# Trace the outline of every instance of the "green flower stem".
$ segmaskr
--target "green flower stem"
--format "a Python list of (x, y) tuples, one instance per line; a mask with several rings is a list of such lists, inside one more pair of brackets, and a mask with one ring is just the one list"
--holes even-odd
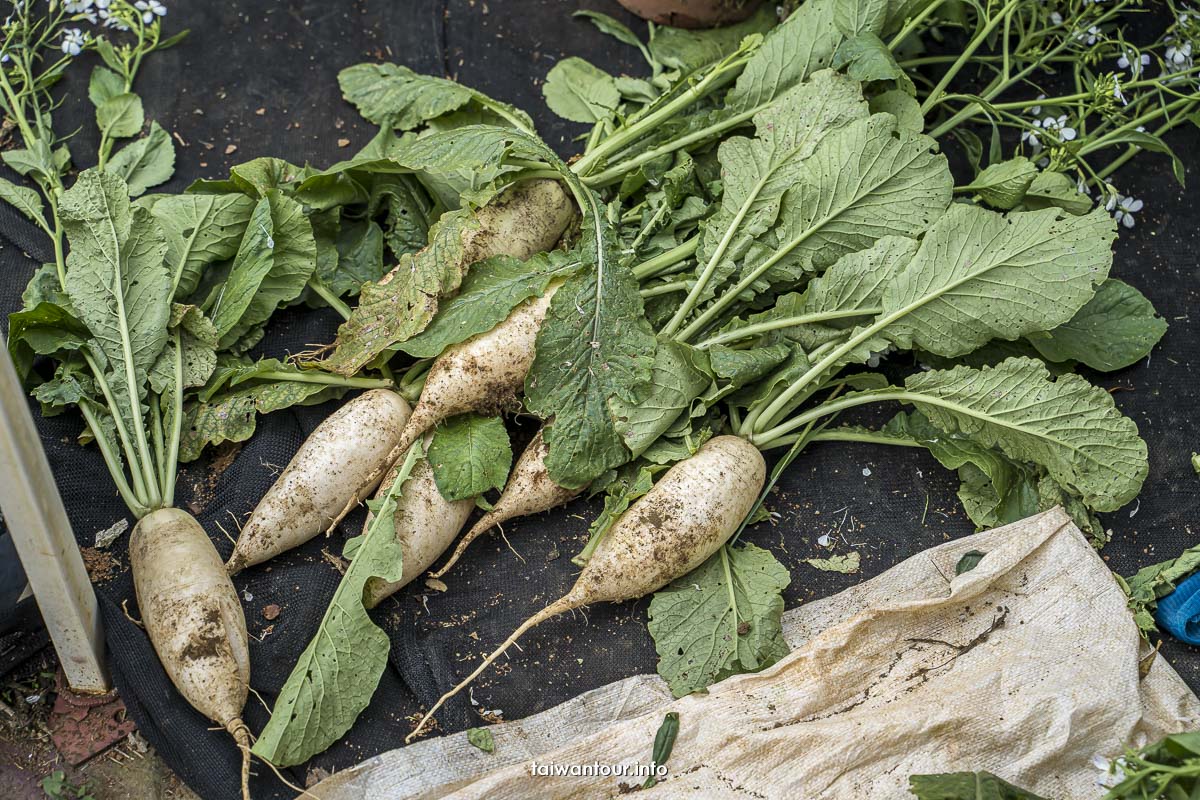
[(632, 272), (640, 282), (656, 276), (665, 270), (690, 258), (697, 250), (699, 243), (699, 235), (695, 235), (681, 244), (650, 259), (633, 268)]
[(394, 382), (388, 379), (359, 377), (345, 377), (315, 370), (310, 370), (304, 372), (296, 373), (284, 371), (270, 371), (259, 373), (255, 373), (254, 378), (258, 380), (272, 380), (319, 384), (352, 388), (395, 388)]
[(308, 286), (344, 319), (349, 319), (352, 309), (321, 281), (314, 276), (309, 282)]
[[(1071, 43), (1070, 37), (1064, 37), (1060, 42), (1047, 51), (1030, 60), (1028, 65), (1004, 81), (999, 75), (980, 95), (985, 102), (990, 104), (993, 98), (997, 97), (1013, 86), (1023, 82), (1028, 76), (1042, 67), (1045, 63), (1062, 60), (1074, 63), (1078, 58), (1072, 55), (1061, 55)], [(939, 138), (962, 123), (979, 115), (985, 110), (976, 103), (972, 103), (935, 128), (929, 135), (934, 138)], [(1095, 25), (1105, 24), (1120, 13), (1124, 8), (1125, 4), (1111, 6), (1094, 21)], [(932, 104), (937, 105), (944, 101), (944, 97)], [(956, 72), (962, 66), (956, 66), (951, 69)], [(930, 94), (927, 104), (934, 95)], [(1037, 105), (1036, 101), (1029, 105)], [(926, 108), (922, 106), (923, 114)]]
[[(716, 66), (702, 79), (672, 100), (628, 126), (618, 130), (597, 146), (592, 152), (585, 155), (570, 167), (576, 175), (585, 176), (594, 167), (608, 156), (623, 149), (725, 84), (730, 72), (737, 73), (745, 64), (747, 59), (743, 53), (735, 53), (731, 58)], [(588, 185), (603, 185), (586, 178)]]
[(1198, 98), (1185, 98), (1173, 102), (1131, 120), (1125, 124), (1081, 147), (1078, 154), (1082, 156), (1103, 148), (1109, 146), (1109, 142), (1125, 133), (1183, 108), (1188, 105), (1196, 103)]
[[(898, 65), (906, 70), (917, 67), (938, 64), (951, 63), (957, 60), (957, 56), (948, 55), (944, 56), (925, 56), (898, 61)], [(993, 62), (1003, 62), (1003, 55), (975, 55), (971, 61), (978, 63), (989, 64)], [(1041, 63), (1059, 62), (1064, 63), (1076, 63), (1077, 59), (1069, 56), (1058, 56), (1053, 58), (1041, 59)]]
[(46, 193), (47, 198), (51, 211), (53, 223), (53, 230), (51, 237), (55, 259), (55, 264), (60, 290), (65, 292), (66, 275), (65, 260), (65, 252), (63, 242), (64, 234), (58, 204), (58, 195), (54, 190)]
[(933, 107), (937, 105), (945, 89), (969, 61), (977, 49), (986, 41), (1001, 22), (1005, 22), (1023, 0), (1008, 0), (996, 16), (989, 20), (982, 30), (976, 35), (931, 91), (926, 100), (920, 108), (923, 115), (927, 114)]
[(932, 2), (928, 3), (924, 9), (909, 19), (901, 29), (888, 43), (888, 49), (893, 51), (927, 19), (931, 15), (948, 0), (935, 0)]
[(822, 312), (785, 317), (745, 326), (713, 336), (695, 345), (696, 349), (705, 349), (715, 345), (747, 339), (771, 331), (784, 329), (800, 325), (864, 316), (875, 316), (883, 310), (879, 308), (863, 308), (850, 310)]
[[(1136, 145), (1129, 145), (1123, 153), (1095, 174), (1098, 180), (1103, 181), (1141, 151), (1143, 149)], [(1161, 136), (1174, 127), (1173, 123), (1168, 122), (1156, 129), (1153, 135)], [(1183, 116), (1195, 110), (1195, 106), (1184, 108), (1179, 116)], [(1200, 105), (1198, 100), (1196, 105)]]
[(656, 159), (699, 142), (706, 141), (749, 122), (755, 114), (764, 109), (770, 103), (765, 103), (727, 118), (687, 135), (681, 137), (627, 159), (619, 160), (617, 164), (601, 172), (583, 178), (585, 184), (594, 188), (602, 187), (618, 181), (626, 174)]
[(901, 390), (893, 390), (848, 395), (839, 399), (828, 401), (804, 412), (769, 430), (758, 433), (751, 433), (746, 430), (750, 423), (749, 418), (743, 423), (741, 435), (760, 449), (770, 449), (776, 446), (775, 442), (787, 434), (825, 416), (870, 403), (890, 401), (906, 401), (915, 398), (926, 400), (930, 398)]
[(678, 292), (687, 291), (688, 285), (688, 281), (677, 281), (675, 282), (660, 284), (649, 288), (641, 289), (639, 292), (642, 298), (649, 298)]

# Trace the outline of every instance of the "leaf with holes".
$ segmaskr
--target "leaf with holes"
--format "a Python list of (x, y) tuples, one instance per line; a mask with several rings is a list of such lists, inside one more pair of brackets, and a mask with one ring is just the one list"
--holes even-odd
[(732, 674), (757, 671), (766, 668), (789, 652), (780, 624), (784, 605), (781, 592), (790, 582), (789, 572), (769, 552), (748, 543), (739, 547), (727, 545), (687, 575), (655, 593), (649, 607), (649, 629), (659, 655), (658, 672), (666, 680), (675, 698), (703, 689)]

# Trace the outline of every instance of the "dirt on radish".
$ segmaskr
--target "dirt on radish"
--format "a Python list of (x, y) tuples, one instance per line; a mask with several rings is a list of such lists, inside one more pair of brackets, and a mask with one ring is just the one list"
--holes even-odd
[(598, 545), (570, 591), (525, 621), (463, 681), (441, 697), (405, 740), (410, 743), (447, 700), (465, 688), (529, 629), (561, 613), (602, 601), (619, 602), (645, 596), (693, 570), (723, 545), (753, 508), (766, 479), (766, 464), (759, 450), (740, 437), (725, 435), (708, 440), (694, 455), (673, 465), (645, 496), (641, 497), (617, 520)]
[(304, 543), (327, 529), (347, 506), (353, 506), (374, 489), (410, 415), (410, 405), (398, 394), (384, 388), (366, 392), (346, 403), (318, 426), (296, 453), (278, 479), (260, 501), (242, 530), (226, 568), (231, 575)]

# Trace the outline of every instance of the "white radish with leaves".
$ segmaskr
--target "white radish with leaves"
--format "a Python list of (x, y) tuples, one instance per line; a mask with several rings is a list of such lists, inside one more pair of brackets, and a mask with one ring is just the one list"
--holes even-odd
[(450, 558), (432, 577), (441, 578), (458, 561), (472, 541), (484, 533), (510, 519), (546, 511), (568, 502), (579, 494), (583, 489), (570, 489), (560, 486), (550, 477), (545, 462), (548, 450), (540, 430), (519, 458), (510, 475), (501, 496), (490, 511), (480, 518), (459, 542)]
[[(543, 295), (524, 302), (511, 312), (505, 320), (491, 330), (449, 347), (435, 360), (426, 377), (420, 398), (397, 443), (391, 450), (387, 463), (393, 463), (421, 436), (441, 421), (453, 416), (473, 411), (496, 412), (514, 403), (534, 359), (536, 338), (558, 284), (553, 282)], [(353, 506), (351, 502), (342, 511), (342, 517)], [(386, 466), (374, 476), (377, 483)]]
[(539, 179), (515, 183), (480, 209), (472, 210), (464, 207), (446, 214), (429, 230), (427, 247), (415, 253), (402, 255), (397, 265), (377, 282), (363, 285), (358, 305), (339, 329), (333, 352), (322, 363), (322, 369), (350, 377), (390, 352), (392, 347), (421, 334), (435, 318), (442, 302), (454, 296), (473, 265), (498, 255), (525, 260), (554, 247), (576, 213), (573, 203), (558, 181)]
[[(445, 552), (469, 517), (475, 505), (472, 499), (449, 501), (442, 496), (434, 480), (434, 471), (426, 458), (422, 458), (412, 466), (411, 474), (396, 499), (393, 514), (395, 536), (401, 547), (402, 557), (402, 574), (399, 580), (390, 582), (373, 576), (367, 581), (363, 594), (364, 607), (370, 609), (420, 575)], [(402, 467), (402, 459), (389, 472), (382, 482), (376, 500), (381, 499), (390, 489)], [(369, 530), (373, 517), (369, 515), (364, 524), (363, 534)]]
[(374, 489), (383, 473), (391, 463), (390, 457), (411, 414), (409, 404), (397, 393), (386, 389), (375, 389), (354, 398), (321, 423), (305, 441), (277, 480), (262, 498), (242, 530), (226, 568), (231, 575), (302, 544), (329, 528), (339, 517), (339, 512), (356, 504)]
[(162, 664), (175, 687), (192, 706), (229, 732), (243, 753), (242, 793), (248, 799), (250, 732), (241, 717), (249, 689), (250, 667), (246, 621), (235, 589), (210, 538), (192, 515), (175, 508), (162, 508), (143, 517), (131, 533), (129, 553), (138, 604), (146, 631)]
[(710, 439), (691, 457), (675, 464), (653, 488), (618, 519), (597, 547), (570, 591), (525, 621), (465, 679), (439, 699), (405, 741), (411, 741), (449, 698), (465, 688), (529, 629), (554, 616), (598, 602), (618, 602), (643, 597), (691, 571), (719, 549), (753, 508), (766, 477), (766, 466), (760, 451), (743, 439), (726, 435)]

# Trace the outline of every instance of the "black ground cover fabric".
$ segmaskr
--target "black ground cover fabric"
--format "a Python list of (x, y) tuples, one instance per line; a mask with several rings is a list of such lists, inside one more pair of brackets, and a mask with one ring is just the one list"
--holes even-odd
[[(611, 0), (418, 0), (177, 2), (166, 18), (168, 29), (193, 31), (181, 45), (151, 58), (137, 86), (149, 117), (180, 136), (176, 176), (166, 188), (179, 191), (197, 177), (221, 178), (230, 166), (263, 154), (326, 166), (364, 145), (373, 132), (338, 95), (336, 72), (362, 60), (389, 59), (423, 72), (445, 74), (531, 112), (541, 133), (566, 156), (580, 130), (549, 115), (541, 99), (539, 81), (559, 56), (577, 53), (613, 72), (641, 73), (635, 53), (568, 15), (577, 7), (597, 8), (631, 21)], [(1137, 422), (1150, 447), (1151, 473), (1140, 501), (1104, 519), (1116, 535), (1102, 555), (1123, 575), (1196, 543), (1200, 482), (1188, 459), (1200, 446), (1195, 424), (1200, 389), (1196, 326), (1200, 208), (1171, 178), (1167, 159), (1144, 155), (1115, 179), (1122, 192), (1146, 200), (1134, 230), (1122, 230), (1114, 273), (1141, 288), (1173, 326), (1151, 360), (1116, 374), (1093, 376)], [(384, 603), (374, 616), (392, 638), (391, 662), (372, 704), (345, 738), (289, 775), (302, 785), (309, 769), (338, 770), (402, 744), (415, 714), (451, 685), (525, 617), (566, 591), (577, 572), (570, 562), (600, 504), (579, 500), (563, 510), (505, 526), (516, 556), (497, 535), (482, 539), (448, 579), (452, 591), (440, 595), (417, 584)], [(955, 496), (956, 479), (922, 452), (871, 446), (818, 445), (792, 465), (771, 505), (779, 522), (749, 530), (747, 540), (770, 549), (792, 572), (788, 606), (839, 591), (935, 544), (973, 532)], [(480, 725), (479, 708), (519, 719), (613, 680), (654, 670), (656, 655), (645, 627), (646, 601), (590, 609), (536, 628), (472, 689), (439, 714), (442, 732)], [(120, 601), (134, 598), (123, 537), (113, 550), (121, 569), (99, 586), (114, 680), (144, 735), (186, 782), (206, 798), (235, 797), (240, 757), (230, 740), (174, 693), (145, 636), (121, 611)], [(319, 540), (238, 577), (252, 642), (252, 685), (270, 704), (315, 629), (340, 576), (321, 551), (340, 552), (340, 540)], [(210, 457), (183, 470), (178, 503), (192, 509), (227, 557), (236, 528), (304, 438), (336, 404), (268, 416), (219, 476)], [(45, 419), (34, 413), (81, 545), (125, 514), (97, 452), (73, 444), (82, 424), (77, 414)], [(0, 208), (0, 313), (13, 312), (34, 265), (50, 258), (48, 243), (8, 207)], [(279, 315), (259, 352), (278, 356), (330, 340), (338, 321), (330, 311), (295, 310)], [(835, 537), (838, 552), (861, 551), (862, 572), (851, 576), (817, 571), (801, 559), (828, 554), (816, 542), (824, 533)], [(83, 91), (90, 63), (66, 82), (70, 99), (56, 116), (63, 131), (84, 123), (92, 112)], [(1200, 652), (1169, 640), (1163, 652), (1194, 688), (1200, 687)], [(252, 786), (256, 799), (293, 796), (259, 764)], [(1196, 181), (1200, 138), (1191, 130), (1172, 139)], [(88, 129), (71, 143), (78, 166), (89, 166), (96, 146)], [(252, 695), (244, 716), (253, 730), (262, 730), (268, 713)], [(361, 510), (342, 529), (355, 534), (363, 519)], [(274, 621), (262, 614), (268, 604), (281, 607)]]

